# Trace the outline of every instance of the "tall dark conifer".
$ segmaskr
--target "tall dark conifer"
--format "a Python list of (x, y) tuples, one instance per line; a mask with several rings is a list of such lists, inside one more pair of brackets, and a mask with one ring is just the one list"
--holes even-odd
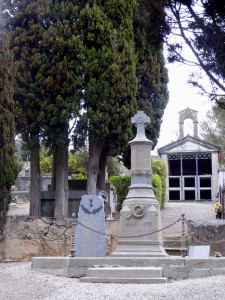
[(83, 76), (81, 68), (81, 61), (83, 60), (84, 52), (83, 43), (79, 36), (77, 24), (79, 10), (77, 5), (78, 1), (70, 1), (62, 0), (60, 1), (51, 1), (49, 16), (49, 27), (44, 31), (42, 39), (39, 45), (39, 53), (37, 56), (38, 72), (36, 78), (37, 88), (37, 92), (42, 95), (41, 112), (40, 116), (44, 131), (43, 135), (47, 144), (52, 150), (54, 154), (55, 182), (55, 217), (66, 217), (68, 214), (68, 149), (70, 128), (68, 122), (77, 117), (80, 107)]
[(67, 217), (68, 213), (68, 165), (69, 121), (76, 116), (79, 106), (82, 76), (77, 76), (82, 73), (79, 63), (82, 58), (82, 42), (77, 31), (78, 10), (77, 1), (57, 0), (48, 0), (16, 1), (5, 0), (7, 28), (11, 33), (11, 47), (14, 53), (17, 68), (15, 92), (14, 98), (17, 105), (17, 126), (29, 146), (31, 153), (31, 207), (30, 214), (40, 216), (41, 212), (40, 197), (39, 144), (40, 136), (44, 138), (54, 154), (56, 186), (55, 199), (55, 217)]
[(46, 1), (39, 0), (35, 1), (23, 1), (17, 0), (13, 1), (7, 0), (4, 3), (6, 26), (11, 38), (10, 47), (13, 50), (16, 69), (15, 80), (14, 99), (16, 106), (15, 120), (16, 122), (17, 131), (21, 133), (29, 148), (30, 152), (31, 173), (30, 194), (30, 216), (41, 216), (40, 189), (39, 151), (39, 142), (41, 130), (40, 117), (42, 99), (36, 90), (36, 78), (38, 70), (36, 61), (39, 51), (39, 44), (42, 39), (44, 29), (47, 25), (47, 21), (46, 17), (48, 10), (48, 6)]
[(10, 191), (11, 187), (15, 180), (17, 171), (16, 165), (16, 161), (14, 155), (15, 145), (14, 140), (15, 130), (13, 112), (14, 114), (13, 87), (13, 78), (14, 70), (13, 57), (11, 52), (9, 51), (8, 42), (2, 23), (1, 16), (1, 11), (0, 14), (0, 232), (2, 231), (7, 213), (10, 200)]
[(168, 101), (168, 91), (167, 89), (168, 77), (163, 54), (163, 40), (165, 36), (169, 31), (169, 29), (166, 24), (165, 16), (165, 12), (164, 12), (166, 1), (162, 0), (158, 1), (150, 0), (138, 0), (134, 18), (134, 31), (136, 52), (138, 57), (137, 69), (138, 85), (138, 91), (137, 96), (138, 108), (145, 111), (145, 113), (151, 117), (151, 123), (146, 133), (148, 137), (153, 141), (154, 146), (156, 145), (160, 130), (163, 114)]
[[(164, 111), (166, 107), (169, 97), (167, 86), (168, 81), (168, 77), (163, 54), (163, 42), (165, 35), (169, 32), (169, 28), (167, 26), (164, 12), (166, 1), (162, 0), (158, 1), (150, 0), (138, 0), (134, 15), (134, 27), (135, 47), (137, 58), (137, 72), (138, 84), (137, 101), (138, 109), (143, 111), (151, 118), (151, 124), (147, 127), (146, 132), (147, 137), (153, 142), (153, 148), (156, 146), (159, 135)], [(123, 159), (125, 164), (129, 169), (130, 165), (130, 147), (127, 147), (126, 151), (123, 152)]]
[(89, 141), (89, 152), (88, 171), (87, 194), (96, 194), (96, 184), (99, 167), (100, 157), (104, 170), (107, 154), (112, 153), (117, 154), (127, 143), (131, 136), (131, 126), (130, 119), (136, 110), (136, 61), (134, 45), (133, 26), (133, 15), (134, 1), (116, 0), (107, 1), (89, 1), (80, 14), (80, 32), (86, 50), (84, 58), (83, 68), (84, 78), (84, 92), (83, 99), (86, 112), (82, 118), (86, 118), (87, 122)]

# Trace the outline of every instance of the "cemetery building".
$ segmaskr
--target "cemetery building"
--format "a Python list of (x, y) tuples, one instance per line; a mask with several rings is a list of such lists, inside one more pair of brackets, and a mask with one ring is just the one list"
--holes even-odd
[[(222, 151), (219, 146), (206, 142), (198, 137), (198, 128), (197, 111), (188, 108), (179, 112), (179, 137), (176, 142), (172, 142), (158, 149), (158, 152), (161, 158), (166, 164), (167, 176), (167, 183), (166, 200), (214, 200), (216, 197), (219, 190), (218, 176), (219, 164), (222, 157)], [(194, 131), (193, 136), (190, 135), (184, 136), (184, 120), (190, 118), (193, 122), (193, 127)]]

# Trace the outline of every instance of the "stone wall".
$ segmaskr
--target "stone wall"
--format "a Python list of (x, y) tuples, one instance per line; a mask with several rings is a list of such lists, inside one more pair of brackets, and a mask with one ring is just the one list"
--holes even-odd
[[(64, 232), (67, 227), (69, 227), (67, 231), (67, 245), (66, 256), (70, 255), (71, 235), (71, 226), (68, 226), (73, 219), (55, 218), (44, 217), (40, 218), (19, 216), (14, 217), (10, 215), (7, 219), (3, 233), (0, 237), (0, 262), (19, 261), (28, 261), (35, 257), (39, 256), (40, 246), (41, 245), (40, 240), (42, 234), (46, 239), (44, 244), (43, 242), (43, 256), (64, 256)], [(118, 221), (106, 221), (106, 233), (110, 235), (112, 233), (118, 235)], [(116, 247), (117, 243), (117, 239), (113, 238), (113, 243), (111, 243), (111, 237), (107, 235), (107, 254), (111, 253)], [(62, 235), (59, 239), (56, 238)]]
[[(225, 256), (225, 220), (209, 220), (211, 221), (206, 220), (202, 221), (188, 221), (188, 226), (189, 246), (194, 245), (210, 245), (210, 255), (213, 256), (215, 251), (216, 252), (221, 252), (222, 255)], [(219, 243), (216, 242), (219, 241)]]

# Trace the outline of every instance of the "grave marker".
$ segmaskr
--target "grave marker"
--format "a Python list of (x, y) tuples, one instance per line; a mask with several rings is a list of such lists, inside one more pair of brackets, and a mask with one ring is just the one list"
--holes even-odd
[(202, 245), (200, 246), (190, 246), (189, 249), (188, 257), (195, 258), (208, 258), (210, 253), (210, 246), (208, 245)]
[[(78, 222), (85, 225), (90, 228), (99, 232), (104, 233), (105, 231), (104, 208), (104, 202), (102, 198), (98, 196), (86, 195), (82, 197), (79, 209), (78, 216)], [(106, 256), (106, 236), (99, 234), (88, 229), (78, 224), (77, 227), (76, 241), (75, 244), (76, 250), (75, 257), (102, 257)]]

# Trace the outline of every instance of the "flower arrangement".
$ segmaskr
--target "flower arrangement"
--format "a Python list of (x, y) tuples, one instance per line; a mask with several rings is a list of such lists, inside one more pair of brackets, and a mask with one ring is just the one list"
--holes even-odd
[(218, 203), (215, 203), (215, 212), (222, 211), (222, 204), (221, 206), (220, 202), (216, 202)]
[(222, 254), (219, 252), (214, 252), (214, 257), (222, 257)]

